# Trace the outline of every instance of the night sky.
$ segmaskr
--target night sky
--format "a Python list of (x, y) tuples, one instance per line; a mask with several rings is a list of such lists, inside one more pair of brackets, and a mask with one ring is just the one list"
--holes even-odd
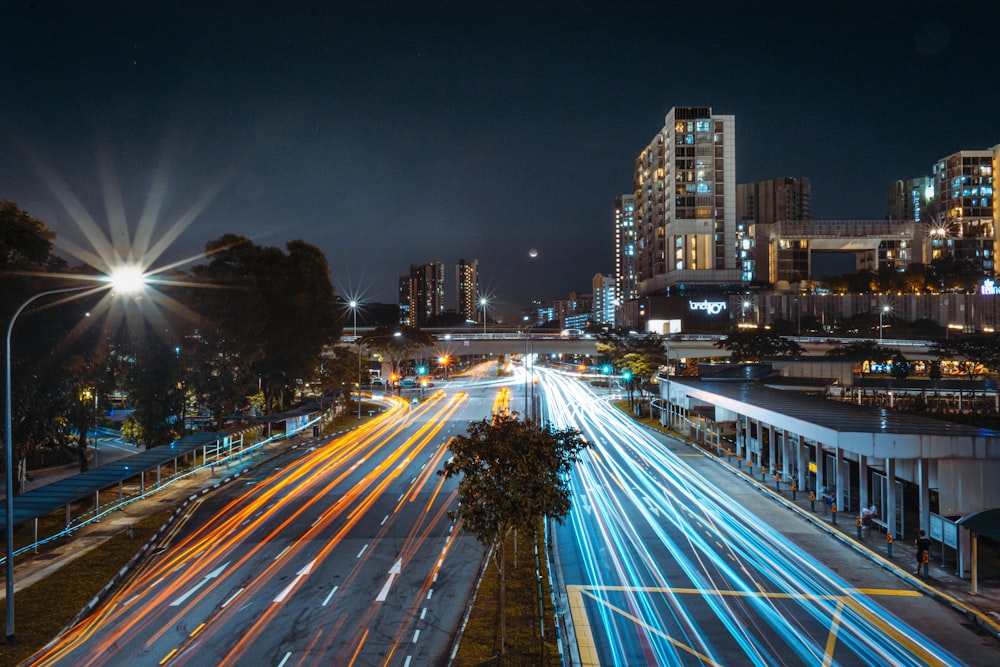
[(825, 219), (883, 218), (889, 182), (928, 174), (935, 159), (961, 149), (981, 149), (1000, 143), (1000, 92), (996, 72), (1000, 3), (995, 0), (823, 2), (384, 2), (16, 1), (5, 3), (0, 49), (0, 198), (12, 199), (71, 243), (89, 248), (79, 223), (85, 210), (107, 237), (132, 245), (142, 220), (157, 222), (152, 236), (170, 244), (156, 265), (200, 252), (206, 242), (231, 231), (272, 247), (300, 238), (326, 252), (338, 291), (369, 301), (395, 302), (398, 276), (412, 263), (445, 262), (451, 302), (454, 263), (461, 258), (480, 261), (481, 283), (499, 312), (515, 310), (533, 298), (565, 298), (570, 291), (589, 292), (594, 272), (613, 273), (613, 200), (631, 189), (634, 159), (661, 127), (671, 106), (706, 106), (736, 117), (738, 183), (784, 176), (807, 177), (812, 181), (814, 217)]

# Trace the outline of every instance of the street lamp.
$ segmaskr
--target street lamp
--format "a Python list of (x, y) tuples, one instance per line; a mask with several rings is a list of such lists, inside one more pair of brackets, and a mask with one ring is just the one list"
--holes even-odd
[(883, 338), (883, 316), (891, 310), (891, 307), (888, 305), (884, 305), (879, 312), (879, 341), (881, 345)]
[(361, 362), (360, 343), (357, 336), (357, 311), (360, 304), (355, 300), (351, 300), (348, 304), (353, 313), (353, 332), (358, 360), (358, 395), (357, 399), (358, 409), (358, 419), (361, 420)]
[(479, 302), (482, 309), (483, 315), (483, 332), (485, 337), (487, 331), (487, 327), (486, 320), (488, 300), (484, 296)]
[(13, 543), (14, 503), (11, 389), (11, 341), (13, 327), (18, 317), (25, 308), (38, 299), (52, 295), (81, 292), (95, 293), (104, 289), (112, 289), (120, 293), (126, 294), (138, 291), (144, 283), (145, 277), (142, 271), (136, 267), (123, 267), (105, 278), (106, 287), (97, 287), (89, 285), (48, 290), (35, 294), (22, 303), (11, 316), (6, 333), (5, 360), (5, 552), (6, 578), (6, 642), (13, 645), (14, 639), (14, 553)]

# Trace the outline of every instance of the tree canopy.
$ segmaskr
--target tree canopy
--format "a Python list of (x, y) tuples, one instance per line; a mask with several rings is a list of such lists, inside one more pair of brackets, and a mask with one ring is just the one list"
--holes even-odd
[(769, 357), (784, 356), (795, 356), (803, 354), (804, 350), (796, 341), (783, 337), (775, 332), (766, 330), (731, 331), (726, 338), (715, 342), (715, 347), (728, 350), (732, 362), (759, 362)]
[(575, 429), (557, 429), (519, 420), (517, 413), (500, 415), (469, 424), (466, 435), (455, 436), (449, 446), (453, 456), (438, 472), (446, 478), (460, 477), (458, 489), (460, 505), (451, 515), (462, 520), (464, 529), (472, 533), (485, 545), (492, 548), (500, 579), (499, 606), (501, 614), (501, 651), (505, 643), (505, 587), (506, 559), (503, 545), (507, 534), (516, 529), (531, 531), (539, 519), (545, 516), (561, 521), (571, 509), (569, 472), (587, 443)]
[[(284, 250), (257, 246), (245, 237), (229, 234), (206, 244), (207, 263), (163, 276), (141, 301), (120, 301), (117, 309), (107, 308), (106, 294), (76, 293), (40, 297), (22, 312), (12, 332), (12, 438), (17, 469), (30, 454), (53, 448), (71, 453), (86, 470), (93, 430), (110, 394), (125, 394), (133, 412), (122, 428), (134, 441), (148, 447), (166, 443), (184, 434), (186, 406), (208, 409), (219, 428), (241, 415), (260, 390), (269, 409), (282, 409), (307, 383), (319, 378), (324, 353), (339, 336), (341, 328), (326, 259), (317, 248), (297, 239), (287, 243)], [(22, 304), (50, 290), (77, 287), (81, 275), (96, 273), (92, 267), (71, 267), (53, 252), (54, 232), (10, 201), (0, 201), (0, 313), (6, 323)]]
[(968, 334), (949, 339), (937, 341), (928, 351), (939, 359), (959, 359), (972, 380), (983, 369), (995, 372), (1000, 372), (1000, 336), (996, 333), (989, 334)]

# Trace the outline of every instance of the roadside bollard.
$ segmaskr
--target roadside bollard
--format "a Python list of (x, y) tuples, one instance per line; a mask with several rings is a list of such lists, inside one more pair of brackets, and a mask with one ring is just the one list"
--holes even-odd
[(742, 462), (741, 456), (737, 455), (737, 459), (738, 469), (741, 469), (742, 465), (741, 466)]
[(832, 519), (832, 523), (835, 524), (838, 522), (836, 520), (837, 516), (837, 506), (834, 502), (831, 506)]
[(860, 516), (856, 518), (857, 539), (860, 541), (862, 540), (862, 520)]
[(887, 532), (886, 536), (887, 556), (892, 559), (893, 553), (893, 538), (891, 532)]
[(727, 458), (727, 462), (731, 462), (732, 452), (732, 450), (731, 449), (727, 449), (727, 455), (726, 453)]
[(922, 555), (922, 562), (921, 560), (923, 576), (928, 579), (929, 575), (929, 551), (925, 551)]
[(775, 474), (774, 479), (775, 477), (776, 491), (780, 493), (780, 472), (779, 474)]
[(796, 493), (798, 489), (797, 483), (796, 481), (792, 481), (791, 488), (793, 501), (796, 501)]
[(753, 471), (753, 465), (752, 461), (748, 459), (748, 472), (752, 477)]
[(815, 512), (815, 492), (811, 491), (809, 495), (810, 504), (811, 508), (811, 511)]
[(767, 470), (766, 466), (762, 465), (760, 469), (761, 475), (761, 482), (764, 483)]

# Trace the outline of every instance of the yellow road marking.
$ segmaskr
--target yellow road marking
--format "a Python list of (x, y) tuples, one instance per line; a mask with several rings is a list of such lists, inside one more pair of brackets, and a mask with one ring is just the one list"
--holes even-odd
[(165, 664), (177, 653), (179, 649), (175, 648), (169, 652), (158, 664), (161, 665)]
[(600, 663), (591, 627), (588, 620), (582, 597), (583, 586), (567, 585), (566, 589), (569, 600), (570, 612), (576, 637), (576, 641), (582, 667), (599, 667)]
[(662, 631), (651, 626), (625, 610), (595, 596), (590, 591), (583, 591), (586, 595), (598, 603), (616, 612), (620, 615), (630, 620), (643, 627), (649, 632), (659, 636), (668, 642), (681, 650), (698, 658), (702, 663), (716, 667), (721, 667), (720, 663), (717, 663), (707, 656), (684, 644), (672, 638)]
[(837, 631), (839, 627), (842, 614), (843, 606), (843, 602), (838, 602), (833, 616), (831, 620), (831, 626), (824, 653), (823, 667), (829, 667), (832, 663), (832, 658), (836, 643)]
[(667, 593), (677, 595), (688, 595), (730, 597), (757, 597), (769, 599), (800, 599), (837, 601), (825, 650), (824, 666), (830, 666), (845, 603), (876, 625), (896, 641), (921, 657), (926, 664), (938, 664), (933, 657), (910, 639), (870, 613), (851, 599), (850, 594), (861, 594), (869, 596), (883, 595), (903, 597), (915, 597), (923, 594), (913, 590), (882, 589), (872, 588), (845, 589), (846, 595), (817, 595), (763, 591), (705, 590), (689, 588), (567, 585), (566, 589), (581, 667), (601, 667), (593, 632), (585, 608), (584, 595), (659, 636), (684, 651), (711, 665), (717, 665), (711, 659), (688, 646), (683, 645), (625, 610), (597, 597), (594, 593), (603, 591), (618, 592)]

